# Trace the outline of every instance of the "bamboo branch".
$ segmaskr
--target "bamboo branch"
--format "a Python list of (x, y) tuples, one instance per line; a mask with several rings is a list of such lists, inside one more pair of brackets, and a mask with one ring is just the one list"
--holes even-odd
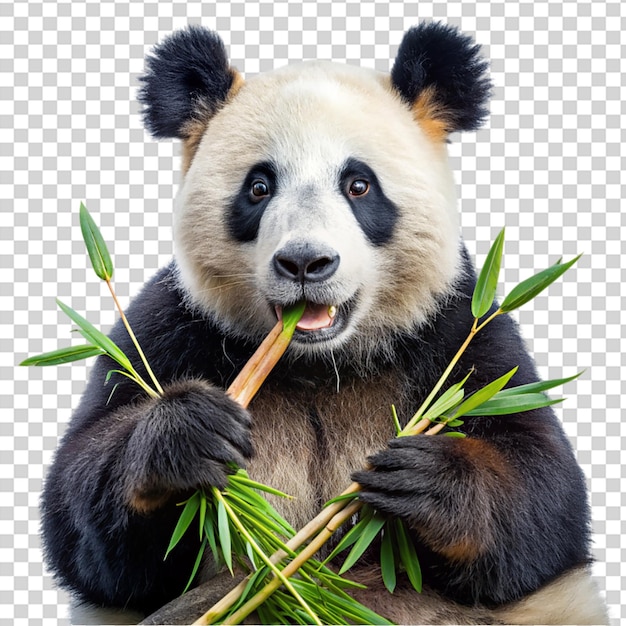
[[(243, 394), (249, 379), (253, 375), (255, 371), (267, 357), (269, 351), (283, 330), (283, 326), (282, 321), (278, 321), (268, 334), (228, 388), (227, 392), (230, 396), (241, 404), (246, 407), (249, 402), (245, 404), (239, 399), (241, 394)], [(277, 362), (282, 353), (277, 355), (276, 362)], [(269, 374), (269, 369), (266, 374)]]
[(288, 310), (284, 310), (282, 318), (277, 322), (268, 335), (260, 345), (230, 386), (227, 391), (232, 398), (246, 408), (258, 390), (278, 361), (284, 353), (289, 345), (297, 324), (305, 309), (305, 302), (303, 301)]
[(164, 392), (161, 386), (153, 372), (143, 351), (126, 317), (123, 309), (117, 298), (116, 294), (110, 279), (105, 280), (117, 309), (120, 314), (121, 319), (145, 367), (147, 372), (151, 379), (158, 393), (158, 396), (162, 396)]
[(287, 575), (276, 566), (257, 544), (252, 536), (241, 522), (228, 503), (216, 487), (213, 491), (215, 497), (221, 501), (231, 520), (249, 543), (254, 551), (259, 557), (269, 568), (274, 574), (279, 586), (284, 584), (316, 625), (322, 626), (318, 618), (309, 606), (291, 584)]
[[(282, 571), (283, 576), (287, 578), (293, 575), (309, 559), (313, 557), (330, 538), (334, 532), (361, 508), (362, 503), (358, 501), (352, 501), (349, 505), (345, 506), (336, 513), (323, 526), (321, 531), (316, 536)], [(282, 582), (280, 578), (275, 578), (228, 618), (223, 624), (240, 624), (244, 618), (257, 608), (277, 589), (281, 586)], [(222, 614), (223, 610), (218, 614), (216, 610), (217, 604), (204, 615), (196, 621), (193, 625), (205, 625), (211, 623), (210, 619), (215, 618)], [(232, 603), (227, 608), (231, 607)]]
[[(362, 508), (363, 502), (356, 500), (340, 500), (325, 507), (319, 514), (300, 529), (298, 533), (285, 544), (288, 549), (295, 551), (312, 538), (311, 543), (289, 564), (282, 571), (283, 576), (288, 578), (296, 572), (304, 562), (313, 557), (330, 538), (335, 531)], [(192, 624), (205, 626), (212, 623), (232, 607), (241, 596), (251, 576), (247, 576), (197, 620)], [(224, 622), (224, 624), (236, 624), (259, 606), (283, 583), (276, 577)], [(281, 550), (274, 553), (270, 558), (271, 564), (277, 564), (289, 555)], [(357, 494), (361, 489), (360, 483), (353, 482), (341, 495)], [(428, 435), (434, 435), (441, 431), (446, 424), (436, 424), (423, 434)]]
[[(329, 539), (336, 529), (362, 508), (362, 502), (355, 500), (340, 500), (327, 506), (286, 543), (286, 547), (294, 551), (310, 540), (309, 544), (282, 570), (283, 576), (287, 578), (297, 571), (302, 564), (314, 556)], [(289, 344), (291, 337), (285, 338), (282, 322), (279, 321), (265, 339), (226, 392), (245, 407), (254, 396)], [(444, 422), (433, 426), (430, 419), (425, 418), (414, 423), (430, 404), (477, 331), (494, 318), (495, 314), (478, 327), (475, 323), (465, 341), (429, 396), (416, 415), (402, 431), (401, 435), (416, 435), (420, 433), (435, 435), (445, 427)], [(236, 586), (193, 624), (204, 625), (209, 624), (222, 615), (236, 603), (247, 586), (249, 575)], [(282, 583), (280, 578), (276, 577), (223, 623), (230, 624), (238, 623), (267, 599)], [(271, 564), (277, 564), (288, 556), (282, 549), (270, 556)], [(341, 495), (356, 494), (362, 487), (354, 481)]]
[[(328, 505), (314, 518), (298, 531), (285, 545), (288, 549), (295, 551), (311, 538), (331, 523), (334, 517), (346, 507), (347, 501), (339, 501)], [(200, 618), (194, 624), (204, 625), (212, 623), (234, 605), (241, 596), (247, 586), (250, 576), (247, 576), (216, 603)], [(270, 558), (272, 563), (277, 564), (289, 555), (283, 550), (278, 550)], [(353, 483), (340, 495), (356, 494), (361, 488), (358, 483)], [(360, 501), (355, 503), (361, 505)]]

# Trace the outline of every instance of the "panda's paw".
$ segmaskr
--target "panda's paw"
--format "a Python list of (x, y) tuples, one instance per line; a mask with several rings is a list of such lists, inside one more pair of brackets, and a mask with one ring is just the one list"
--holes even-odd
[(125, 474), (126, 498), (131, 507), (146, 513), (166, 502), (171, 496), (201, 487), (224, 487), (233, 466), (243, 467), (252, 455), (251, 420), (248, 412), (219, 389), (205, 381), (189, 380), (175, 383), (164, 389), (164, 397), (152, 403), (139, 420), (128, 442), (125, 457), (126, 465)]
[(515, 509), (517, 476), (507, 459), (492, 443), (476, 438), (456, 438), (418, 435), (397, 438), (391, 441), (388, 447), (368, 458), (371, 469), (355, 473), (352, 478), (362, 486), (359, 498), (384, 514), (402, 519), (428, 547), (458, 564), (464, 562), (474, 562), (499, 544), (500, 521)]
[(454, 518), (462, 512), (458, 510), (456, 500), (464, 485), (469, 486), (471, 470), (463, 461), (463, 457), (458, 445), (461, 440), (444, 437), (429, 437), (421, 435), (396, 438), (390, 442), (387, 448), (368, 458), (370, 469), (354, 473), (352, 478), (361, 485), (360, 499), (381, 512), (405, 520), (413, 528), (437, 527), (441, 533), (445, 528), (454, 526)]

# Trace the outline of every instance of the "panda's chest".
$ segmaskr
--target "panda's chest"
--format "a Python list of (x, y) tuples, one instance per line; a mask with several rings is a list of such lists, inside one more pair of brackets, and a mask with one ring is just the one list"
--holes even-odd
[(278, 393), (270, 387), (264, 389), (250, 407), (253, 417), (253, 432), (255, 455), (249, 466), (250, 477), (290, 494), (294, 499), (271, 498), (274, 505), (295, 527), (302, 526), (315, 515), (326, 501), (342, 492), (351, 483), (350, 474), (364, 465), (367, 456), (384, 447), (394, 434), (391, 405), (401, 403), (406, 392), (401, 378), (393, 373), (367, 381), (357, 380), (333, 390)]

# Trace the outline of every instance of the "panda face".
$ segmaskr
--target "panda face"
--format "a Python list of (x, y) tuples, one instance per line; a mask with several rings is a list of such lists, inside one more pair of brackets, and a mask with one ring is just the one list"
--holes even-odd
[(424, 322), (436, 307), (437, 298), (448, 290), (457, 270), (458, 233), (453, 182), (443, 142), (435, 143), (426, 136), (390, 85), (387, 76), (359, 68), (316, 62), (275, 71), (249, 80), (209, 122), (177, 198), (175, 226), (176, 253), (181, 279), (190, 300), (231, 333), (257, 339), (269, 330), (284, 307), (305, 299), (307, 307), (295, 335), (292, 349), (303, 354), (330, 350), (353, 355), (384, 347), (386, 337)]

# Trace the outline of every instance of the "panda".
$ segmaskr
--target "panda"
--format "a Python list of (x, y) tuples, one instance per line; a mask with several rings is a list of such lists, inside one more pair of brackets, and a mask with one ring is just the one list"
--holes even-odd
[[(183, 176), (175, 204), (175, 259), (150, 280), (128, 308), (127, 316), (165, 393), (155, 400), (120, 375), (104, 383), (113, 362), (101, 355), (54, 459), (42, 497), (42, 531), (47, 565), (73, 597), (75, 622), (134, 621), (187, 623), (194, 618), (189, 603), (221, 595), (230, 583), (207, 562), (194, 583), (203, 593), (180, 596), (197, 554), (197, 537), (189, 532), (165, 561), (163, 557), (180, 511), (175, 505), (201, 486), (224, 486), (231, 462), (247, 468), (251, 477), (295, 496), (275, 504), (295, 527), (303, 525), (354, 478), (361, 486), (360, 498), (385, 515), (405, 521), (420, 559), (426, 589), (419, 595), (403, 580), (392, 596), (384, 589), (371, 556), (352, 575), (369, 586), (358, 598), (396, 623), (607, 623), (606, 609), (590, 575), (590, 519), (584, 478), (559, 422), (550, 408), (504, 417), (473, 417), (462, 426), (465, 438), (411, 436), (395, 439), (390, 404), (406, 422), (436, 382), (471, 327), (470, 298), (477, 277), (460, 234), (453, 176), (446, 152), (451, 132), (476, 130), (486, 118), (491, 85), (478, 45), (449, 25), (422, 22), (405, 33), (390, 74), (317, 60), (288, 66), (246, 80), (229, 64), (223, 41), (213, 32), (194, 25), (168, 36), (149, 54), (139, 93), (145, 125), (153, 137), (181, 139)], [(452, 378), (457, 381), (473, 369), (465, 387), (469, 393), (519, 365), (513, 385), (537, 381), (536, 371), (513, 319), (501, 315), (470, 344)], [(289, 349), (246, 411), (224, 391), (287, 306), (303, 301), (307, 304)], [(137, 354), (119, 322), (110, 337), (138, 364)], [(157, 612), (170, 600), (169, 612)]]

